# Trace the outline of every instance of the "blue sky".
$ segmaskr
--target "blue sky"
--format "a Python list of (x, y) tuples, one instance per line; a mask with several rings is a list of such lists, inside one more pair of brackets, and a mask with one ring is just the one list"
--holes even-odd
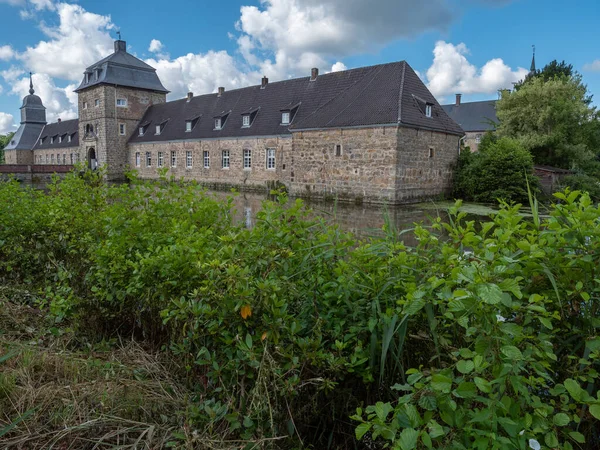
[(156, 67), (164, 85), (172, 91), (170, 99), (181, 97), (189, 90), (199, 94), (213, 91), (221, 85), (228, 89), (258, 83), (263, 74), (275, 79), (307, 75), (311, 67), (316, 66), (323, 72), (405, 59), (420, 75), (440, 102), (452, 101), (454, 92), (463, 93), (463, 102), (497, 97), (497, 89), (508, 87), (526, 73), (531, 61), (531, 45), (535, 43), (538, 68), (554, 59), (568, 61), (581, 73), (592, 94), (600, 95), (600, 34), (597, 30), (600, 14), (597, 0), (579, 0), (575, 2), (553, 2), (534, 0), (280, 0), (259, 1), (251, 0), (218, 2), (183, 0), (82, 0), (78, 1), (32, 0), (0, 0), (0, 15), (3, 25), (0, 31), (0, 133), (10, 131), (18, 120), (20, 103), (28, 88), (27, 72), (32, 69), (37, 92), (47, 106), (49, 120), (74, 118), (77, 114), (75, 89), (85, 67), (111, 52), (116, 30), (121, 30), (130, 52)]

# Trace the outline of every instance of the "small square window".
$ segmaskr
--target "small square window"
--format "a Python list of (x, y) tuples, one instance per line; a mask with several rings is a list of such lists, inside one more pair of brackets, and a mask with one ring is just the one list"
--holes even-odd
[(335, 156), (341, 156), (342, 154), (342, 148), (341, 144), (336, 144), (335, 149)]
[(221, 128), (221, 118), (217, 118), (216, 120), (215, 118), (215, 130), (220, 130)]
[(290, 122), (290, 113), (288, 112), (283, 112), (282, 115), (281, 123), (285, 125), (289, 124)]
[(187, 122), (186, 120), (186, 132), (191, 132), (192, 130), (192, 121), (188, 120)]
[(95, 99), (95, 107), (99, 107), (100, 105), (100, 101), (99, 99)]
[(432, 117), (432, 106), (431, 104), (427, 104), (426, 106), (425, 113), (426, 117)]
[(429, 158), (433, 158), (435, 153), (433, 148), (431, 146), (429, 149)]
[(250, 115), (243, 115), (243, 127), (249, 127), (250, 125)]
[(119, 134), (123, 136), (124, 135), (126, 134), (126, 125), (124, 123), (120, 123), (122, 124), (119, 124)]
[(83, 102), (83, 108), (84, 110), (88, 108), (88, 104), (87, 102)]
[(118, 107), (127, 107), (127, 99), (123, 98), (118, 98), (116, 101), (117, 108)]

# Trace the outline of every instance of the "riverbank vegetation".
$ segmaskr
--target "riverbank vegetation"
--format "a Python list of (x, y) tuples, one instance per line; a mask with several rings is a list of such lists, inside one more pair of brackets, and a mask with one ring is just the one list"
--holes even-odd
[(416, 246), (403, 245), (403, 232), (386, 226), (384, 239), (360, 239), (307, 214), (300, 201), (287, 203), (283, 196), (265, 204), (251, 230), (233, 222), (229, 201), (216, 201), (198, 187), (165, 181), (108, 186), (92, 173), (81, 178), (74, 174), (52, 184), (47, 192), (24, 189), (15, 182), (0, 184), (0, 373), (0, 447), (5, 448), (274, 448), (395, 448), (405, 450), (420, 448), (535, 448), (599, 448), (600, 309), (600, 209), (578, 191), (561, 193), (542, 219), (534, 206), (532, 219), (521, 217), (517, 206), (503, 205), (498, 213), (475, 225), (460, 210), (460, 203), (450, 208), (448, 221), (433, 217), (431, 225), (415, 225)]

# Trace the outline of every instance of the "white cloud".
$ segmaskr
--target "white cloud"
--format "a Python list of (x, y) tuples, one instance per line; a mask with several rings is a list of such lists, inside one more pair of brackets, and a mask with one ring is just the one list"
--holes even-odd
[(163, 45), (161, 41), (153, 38), (149, 46), (148, 51), (149, 51), (153, 53), (158, 53), (162, 51), (163, 47)]
[(114, 27), (109, 16), (104, 16), (88, 12), (78, 5), (64, 3), (60, 3), (55, 6), (59, 17), (59, 25), (55, 27), (49, 27), (41, 23), (41, 29), (49, 39), (41, 41), (34, 47), (29, 47), (19, 55), (25, 66), (38, 73), (45, 73), (53, 77), (74, 81), (80, 81), (85, 68), (111, 53), (113, 46), (113, 41), (109, 33)]
[(14, 56), (14, 51), (10, 45), (3, 45), (5, 46), (0, 46), (0, 60), (6, 61), (12, 59)]
[(343, 71), (347, 70), (347, 66), (343, 63), (338, 61), (339, 62), (334, 63), (332, 67), (331, 68), (331, 72), (334, 72)]
[(0, 112), (0, 134), (6, 134), (12, 131), (15, 131), (14, 117), (10, 114), (2, 112)]
[[(54, 122), (59, 118), (65, 120), (72, 119), (77, 117), (77, 100), (76, 95), (72, 91), (76, 88), (76, 84), (71, 84), (63, 88), (57, 86), (52, 78), (47, 74), (33, 74), (33, 82), (36, 95), (40, 96), (46, 109), (47, 121)], [(21, 97), (28, 95), (29, 87), (29, 76), (25, 75), (13, 81), (11, 92), (12, 93)]]
[(495, 93), (499, 89), (512, 88), (512, 83), (523, 79), (529, 71), (523, 68), (512, 69), (504, 63), (502, 59), (496, 58), (489, 61), (479, 69), (468, 61), (466, 56), (470, 53), (464, 42), (457, 45), (439, 40), (434, 47), (434, 60), (432, 65), (427, 71), (428, 87), (435, 96), (442, 96), (455, 93), (472, 94), (480, 93), (485, 94)]
[(592, 62), (593, 63), (586, 64), (583, 66), (583, 70), (593, 72), (600, 72), (600, 59), (598, 59)]

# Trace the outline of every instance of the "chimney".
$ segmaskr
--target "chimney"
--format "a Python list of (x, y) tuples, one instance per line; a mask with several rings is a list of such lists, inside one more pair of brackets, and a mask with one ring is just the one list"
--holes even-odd
[(456, 97), (455, 106), (460, 106), (461, 102), (462, 94), (456, 94)]
[(319, 74), (319, 69), (317, 68), (312, 68), (311, 71), (311, 76), (310, 81), (315, 81), (317, 78)]
[(115, 53), (119, 52), (121, 51), (126, 52), (126, 41), (120, 40), (116, 40), (114, 43), (114, 47)]
[(261, 84), (261, 89), (264, 89), (267, 85), (269, 81), (267, 77), (265, 76), (263, 76)]
[(225, 88), (223, 87), (219, 87), (218, 90), (218, 97), (221, 97), (225, 91)]
[(187, 102), (190, 102), (192, 100), (193, 96), (193, 92), (188, 92), (187, 95)]
[(61, 118), (58, 118), (57, 122), (58, 120), (58, 123), (61, 123)]

